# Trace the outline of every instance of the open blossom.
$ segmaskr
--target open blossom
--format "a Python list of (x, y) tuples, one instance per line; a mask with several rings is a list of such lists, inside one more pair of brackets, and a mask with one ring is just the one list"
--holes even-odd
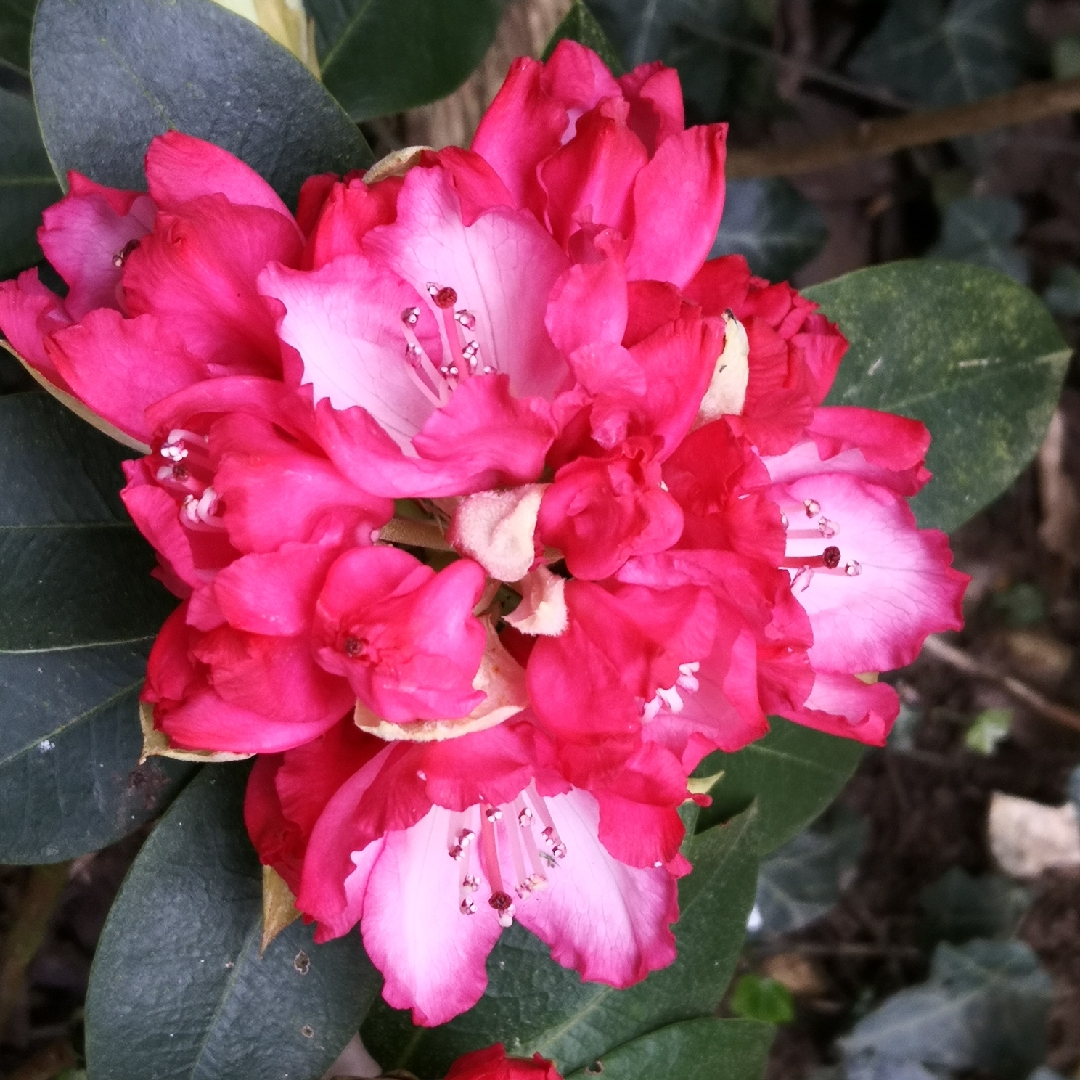
[(899, 703), (877, 672), (911, 662), (928, 633), (959, 627), (963, 584), (942, 534), (918, 529), (905, 500), (926, 482), (927, 430), (918, 422), (869, 410), (823, 406), (846, 344), (837, 329), (791, 288), (754, 279), (739, 256), (706, 261), (723, 205), (724, 126), (685, 129), (674, 71), (649, 64), (616, 81), (589, 49), (563, 41), (546, 64), (519, 59), (468, 150), (415, 151), (401, 170), (308, 180), (295, 219), (258, 177), (218, 149), (174, 133), (154, 142), (146, 159), (150, 195), (106, 190), (74, 176), (67, 198), (47, 213), (41, 243), (72, 289), (62, 301), (28, 275), (0, 287), (0, 327), (32, 368), (151, 452), (129, 465), (125, 505), (159, 553), (159, 576), (182, 600), (152, 650), (143, 699), (174, 748), (262, 755), (252, 773), (246, 820), (262, 860), (282, 874), (323, 941), (358, 927), (386, 982), (385, 999), (433, 1025), (471, 1006), (484, 991), (486, 954), (515, 917), (586, 978), (625, 987), (672, 960), (688, 775), (711, 750), (735, 751), (767, 732), (769, 714), (870, 743), (883, 743)]

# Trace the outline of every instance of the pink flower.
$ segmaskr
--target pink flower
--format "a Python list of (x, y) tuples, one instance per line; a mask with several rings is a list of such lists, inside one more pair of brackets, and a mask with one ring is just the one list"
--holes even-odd
[(441, 1024), (476, 1003), (486, 987), (486, 958), (501, 932), (515, 917), (550, 945), (556, 961), (579, 969), (585, 978), (624, 988), (674, 959), (674, 939), (668, 925), (677, 918), (675, 879), (688, 869), (677, 850), (681, 829), (668, 838), (669, 858), (629, 861), (613, 855), (605, 831), (605, 813), (628, 814), (646, 837), (656, 833), (646, 805), (650, 795), (675, 806), (685, 797), (685, 776), (678, 768), (666, 779), (648, 772), (609, 782), (620, 791), (617, 807), (568, 783), (555, 766), (550, 743), (524, 715), (493, 728), (442, 741), (383, 743), (345, 722), (314, 741), (280, 755), (259, 757), (249, 784), (245, 813), (249, 831), (263, 861), (275, 867), (295, 892), (300, 909), (318, 922), (318, 942), (342, 935), (359, 922), (366, 950), (385, 976), (384, 998), (393, 1006), (412, 1009), (417, 1024)]
[(753, 278), (739, 257), (705, 261), (723, 206), (724, 126), (685, 129), (676, 74), (651, 64), (615, 81), (589, 49), (563, 41), (549, 62), (517, 61), (471, 148), (418, 153), (402, 175), (310, 179), (294, 218), (251, 171), (217, 149), (175, 133), (153, 143), (147, 158), (150, 196), (104, 191), (77, 179), (42, 236), (73, 290), (62, 302), (27, 276), (0, 289), (0, 325), (33, 367), (152, 451), (129, 466), (125, 505), (159, 553), (159, 576), (183, 601), (154, 644), (143, 698), (173, 747), (263, 755), (252, 773), (247, 822), (263, 861), (280, 871), (324, 940), (357, 926), (386, 980), (386, 1000), (437, 1024), (474, 1004), (485, 988), (485, 960), (503, 926), (516, 917), (585, 977), (625, 987), (672, 960), (687, 776), (711, 750), (735, 751), (767, 732), (769, 714), (868, 742), (882, 742), (897, 711), (896, 695), (876, 673), (912, 660), (928, 633), (958, 627), (963, 586), (942, 533), (918, 530), (905, 500), (925, 483), (926, 430), (919, 423), (867, 410), (823, 407), (846, 343), (838, 330), (792, 289)]
[(176, 390), (222, 374), (279, 375), (281, 361), (273, 321), (255, 290), (256, 277), (270, 261), (293, 265), (300, 257), (304, 238), (291, 214), (271, 188), (247, 166), (218, 147), (175, 131), (153, 141), (145, 159), (149, 195), (102, 187), (76, 173), (69, 174), (69, 194), (47, 212), (38, 236), (45, 254), (70, 287), (63, 301), (40, 283), (35, 269), (24, 272), (16, 281), (0, 283), (0, 328), (18, 353), (50, 384), (73, 395), (136, 442), (149, 443), (152, 433), (143, 413), (148, 406)]

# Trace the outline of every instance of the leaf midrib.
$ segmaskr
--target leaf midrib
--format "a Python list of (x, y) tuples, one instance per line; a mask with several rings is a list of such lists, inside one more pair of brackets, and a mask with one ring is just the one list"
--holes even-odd
[(357, 25), (363, 21), (375, 0), (366, 0), (359, 7), (354, 15), (347, 20), (344, 28), (333, 45), (319, 62), (324, 74), (332, 64), (339, 50), (344, 47), (346, 40), (355, 32)]
[(140, 688), (144, 680), (140, 677), (103, 701), (99, 702), (89, 709), (83, 712), (51, 731), (39, 734), (29, 743), (7, 756), (0, 759), (0, 768), (8, 765), (23, 755), (30, 752), (39, 746), (42, 741), (61, 735), (72, 727), (97, 714), (120, 701), (123, 697)]

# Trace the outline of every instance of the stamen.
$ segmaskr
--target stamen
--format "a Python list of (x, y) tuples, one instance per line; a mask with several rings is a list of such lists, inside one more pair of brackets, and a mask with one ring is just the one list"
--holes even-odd
[(537, 891), (547, 887), (547, 879), (541, 864), (541, 854), (538, 849), (532, 829), (534, 817), (533, 813), (524, 803), (523, 797), (519, 796), (512, 803), (521, 831), (521, 842), (528, 857), (532, 872), (529, 879), (530, 891)]
[(418, 324), (419, 318), (419, 307), (411, 306), (402, 311), (401, 318), (403, 323), (410, 328), (414, 327)]
[(805, 539), (832, 539), (839, 531), (839, 525), (829, 519), (822, 517), (818, 521), (815, 529), (788, 529), (786, 534), (788, 540)]
[(558, 859), (564, 858), (566, 854), (566, 848), (555, 829), (553, 820), (543, 799), (537, 794), (534, 782), (526, 791), (526, 797), (544, 826), (541, 835), (548, 842), (552, 849), (552, 854)]
[(455, 813), (451, 817), (447, 846), (450, 857), (455, 860), (460, 860), (475, 838), (475, 833), (470, 829), (464, 826), (465, 814)]
[(825, 568), (832, 569), (839, 565), (841, 555), (839, 547), (830, 546), (825, 548), (821, 555), (811, 556), (787, 556), (779, 565), (784, 568), (795, 569), (812, 569)]
[(118, 251), (113, 255), (112, 261), (114, 268), (122, 268), (130, 254), (136, 250), (139, 246), (140, 240), (137, 238), (128, 241), (123, 248)]
[(526, 870), (520, 829), (515, 829), (504, 824), (502, 828), (505, 840), (509, 845), (517, 883), (515, 891), (519, 899), (522, 899), (532, 891), (529, 882), (529, 875)]
[(475, 316), (469, 311), (463, 309), (456, 312), (455, 317), (456, 321), (466, 330), (471, 331), (475, 328), (476, 322)]
[(803, 502), (803, 506), (807, 517), (812, 518), (818, 515), (821, 510), (820, 503), (815, 499), (805, 499)]
[(459, 909), (462, 914), (471, 915), (476, 913), (477, 907), (473, 894), (479, 890), (479, 881), (471, 871), (472, 855), (472, 847), (465, 847), (461, 879), (459, 883)]

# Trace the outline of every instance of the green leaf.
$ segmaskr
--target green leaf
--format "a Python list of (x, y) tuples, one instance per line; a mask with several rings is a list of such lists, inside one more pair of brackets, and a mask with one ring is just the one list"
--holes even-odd
[(137, 708), (150, 643), (175, 601), (149, 575), (155, 556), (125, 514), (117, 493), (124, 480), (118, 464), (124, 452), (108, 438), (91, 429), (46, 395), (34, 392), (0, 397), (0, 686), (0, 863), (55, 862), (106, 846), (161, 811), (193, 768), (186, 764), (155, 759), (139, 766), (142, 741)]
[(1019, 202), (1013, 198), (986, 196), (971, 196), (956, 199), (946, 207), (939, 241), (928, 253), (931, 257), (961, 261), (999, 271), (1023, 285), (1030, 284), (1030, 271), (1027, 259), (1012, 243), (1023, 229), (1024, 215)]
[(985, 1069), (1000, 1077), (1022, 1077), (1042, 1060), (1045, 1052), (1045, 1028), (1053, 993), (1053, 985), (1029, 947), (1018, 941), (997, 942), (976, 940), (958, 949), (943, 943), (935, 950), (929, 979), (921, 985), (898, 992), (857, 1023), (850, 1036), (840, 1041), (846, 1060), (870, 1054), (898, 1061), (910, 1061), (945, 1069)]
[(644, 4), (637, 0), (593, 0), (590, 6), (599, 23), (628, 68), (659, 59), (678, 70), (688, 112), (693, 122), (710, 122), (721, 118), (728, 119), (737, 109), (757, 113), (770, 108), (775, 96), (775, 66), (762, 59), (759, 50), (769, 50), (772, 16), (768, 0), (657, 0)]
[(678, 960), (625, 992), (581, 980), (578, 975), (552, 962), (544, 945), (517, 925), (504, 934), (488, 960), (488, 988), (479, 1005), (440, 1029), (414, 1029), (406, 1015), (378, 1003), (361, 1032), (365, 1045), (386, 1070), (402, 1067), (424, 1078), (442, 1076), (458, 1055), (502, 1040), (512, 1055), (539, 1053), (556, 1061), (563, 1074), (588, 1065), (617, 1047), (662, 1025), (711, 1013), (721, 1000), (740, 952), (753, 895), (757, 869), (754, 809), (725, 825), (688, 838), (683, 849), (695, 869), (679, 883), (680, 917), (675, 929), (678, 946)]
[(46, 146), (58, 176), (73, 168), (104, 184), (131, 189), (145, 188), (141, 162), (151, 138), (173, 127), (216, 144), (238, 156), (267, 179), (289, 205), (294, 205), (302, 182), (313, 173), (342, 172), (371, 164), (371, 153), (359, 131), (318, 80), (297, 59), (256, 26), (209, 0), (41, 0), (34, 28), (31, 66), (36, 103)]
[(590, 48), (599, 55), (601, 59), (613, 74), (620, 77), (624, 72), (623, 63), (617, 51), (592, 13), (582, 0), (575, 0), (574, 4), (556, 28), (548, 42), (543, 53), (543, 59), (548, 61), (556, 45), (562, 40), (572, 40)]
[(455, 91), (480, 62), (494, 38), (501, 11), (500, 0), (307, 0), (306, 8), (315, 21), (317, 52), (325, 85), (355, 120), (364, 120), (425, 104)]
[(125, 482), (119, 463), (131, 453), (93, 429), (46, 394), (33, 392), (0, 397), (0, 624), (0, 650), (10, 653), (90, 647), (120, 641), (153, 637), (177, 602), (150, 574), (157, 562), (153, 551), (128, 516), (118, 495)]
[(60, 198), (61, 192), (42, 142), (33, 105), (30, 101), (8, 90), (0, 89), (0, 132), (4, 133), (0, 145), (0, 277), (7, 276), (40, 260), (42, 255), (35, 236), (41, 221), (42, 210)]
[(730, 1002), (732, 1011), (742, 1018), (774, 1024), (788, 1023), (794, 1018), (794, 1008), (791, 992), (781, 983), (774, 979), (750, 974), (740, 977), (736, 983)]
[(824, 915), (833, 907), (852, 874), (866, 841), (866, 824), (859, 816), (836, 806), (812, 827), (798, 834), (761, 863), (755, 901), (758, 922), (751, 921), (751, 931), (765, 935), (783, 934), (802, 928)]
[(923, 105), (938, 107), (968, 102), (1013, 88), (1022, 80), (1026, 67), (1029, 37), (1024, 23), (1024, 5), (1008, 0), (893, 0), (874, 32), (860, 45), (848, 66), (851, 73), (873, 85), (886, 87), (900, 96)]
[(783, 281), (821, 251), (828, 237), (828, 229), (820, 211), (789, 183), (781, 178), (731, 180), (727, 182), (723, 218), (709, 258), (738, 253), (746, 258), (752, 272), (771, 281)]
[(1068, 265), (1062, 265), (1054, 269), (1047, 287), (1043, 294), (1043, 300), (1054, 314), (1064, 318), (1080, 318), (1080, 270)]
[(702, 1080), (758, 1080), (762, 1077), (775, 1030), (772, 1025), (751, 1020), (704, 1017), (664, 1027), (601, 1056), (593, 1066), (573, 1072), (565, 1080), (586, 1080), (599, 1074), (601, 1069), (604, 1080)]
[(1030, 891), (1022, 885), (997, 874), (988, 874), (974, 877), (955, 864), (941, 878), (920, 890), (919, 905), (924, 915), (922, 930), (924, 937), (935, 943), (943, 940), (956, 944), (975, 938), (1009, 938), (1013, 936), (1032, 899)]
[(923, 421), (934, 438), (925, 464), (935, 477), (911, 502), (920, 526), (952, 531), (1003, 492), (1036, 454), (1059, 396), (1071, 352), (1044, 306), (1031, 292), (1003, 275), (979, 267), (920, 260), (871, 267), (805, 290), (840, 327), (851, 343), (826, 404), (883, 409)]
[(999, 744), (1009, 735), (1014, 710), (1007, 708), (992, 708), (980, 711), (965, 733), (964, 742), (969, 749), (985, 755), (992, 755)]
[(24, 74), (28, 74), (29, 68), (30, 39), (36, 0), (0, 0), (0, 66), (6, 65)]
[(143, 638), (111, 645), (0, 653), (0, 862), (11, 864), (56, 862), (97, 850), (117, 840), (162, 811), (195, 767), (187, 763), (153, 758), (140, 766), (142, 738), (138, 720), (138, 696), (142, 686), (151, 639)]
[(696, 773), (707, 776), (723, 770), (722, 778), (711, 788), (712, 805), (700, 814), (701, 827), (709, 827), (719, 820), (725, 820), (740, 812), (757, 799), (759, 853), (764, 856), (790, 839), (814, 819), (833, 801), (855, 769), (864, 749), (860, 743), (827, 735), (777, 717), (771, 717), (769, 734), (734, 754), (713, 753), (702, 762)]
[(354, 933), (321, 946), (313, 944), (313, 929), (298, 920), (280, 934), (260, 958), (261, 914), (261, 869), (244, 829), (242, 810), (247, 767), (206, 765), (155, 829), (130, 870), (103, 931), (92, 968), (87, 1004), (86, 1055), (92, 1080), (249, 1080), (255, 1076), (317, 1080), (353, 1035), (381, 982)]

